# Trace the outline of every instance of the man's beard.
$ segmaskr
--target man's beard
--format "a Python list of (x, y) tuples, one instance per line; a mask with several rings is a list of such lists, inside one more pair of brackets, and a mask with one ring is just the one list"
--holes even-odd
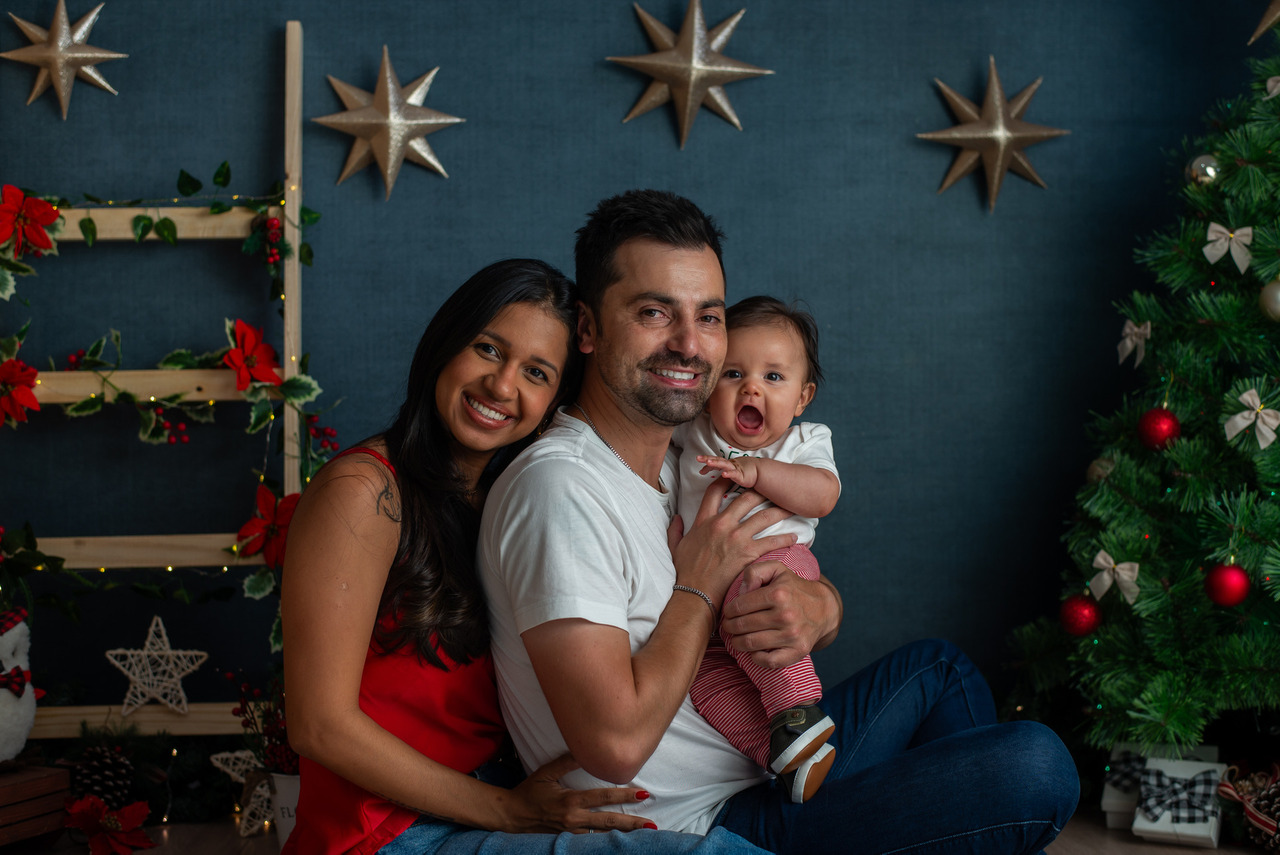
[[(647, 358), (636, 367), (645, 379), (629, 388), (611, 387), (622, 403), (647, 416), (656, 423), (668, 427), (673, 427), (690, 421), (702, 412), (713, 389), (712, 366), (702, 359), (680, 359), (666, 354)], [(649, 373), (658, 369), (691, 371), (700, 375), (701, 381), (697, 387), (686, 389), (676, 389), (657, 386), (647, 381)]]

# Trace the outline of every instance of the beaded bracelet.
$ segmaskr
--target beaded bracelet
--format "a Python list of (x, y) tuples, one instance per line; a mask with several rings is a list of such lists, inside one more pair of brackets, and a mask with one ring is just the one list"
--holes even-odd
[(718, 620), (717, 610), (711, 598), (704, 592), (698, 589), (692, 587), (679, 584), (674, 584), (673, 591), (681, 591), (695, 595), (701, 598), (707, 605), (711, 611), (713, 622), (713, 626)]

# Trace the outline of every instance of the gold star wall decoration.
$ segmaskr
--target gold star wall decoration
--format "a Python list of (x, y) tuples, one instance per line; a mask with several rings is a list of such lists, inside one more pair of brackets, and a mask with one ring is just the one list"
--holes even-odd
[(1261, 36), (1275, 25), (1280, 19), (1280, 0), (1272, 0), (1269, 5), (1252, 37), (1249, 39), (1248, 44), (1251, 45)]
[(87, 40), (100, 12), (105, 4), (100, 4), (73, 25), (69, 23), (64, 0), (58, 0), (53, 19), (48, 31), (10, 13), (10, 16), (32, 44), (22, 48), (0, 53), (0, 57), (40, 67), (27, 104), (31, 103), (52, 85), (61, 107), (62, 118), (66, 120), (75, 77), (87, 81), (113, 94), (118, 94), (95, 67), (96, 63), (127, 57), (126, 54), (100, 49), (87, 44)]
[(708, 33), (699, 0), (690, 0), (681, 30), (678, 36), (636, 4), (635, 9), (656, 51), (652, 54), (607, 59), (651, 76), (653, 81), (624, 119), (624, 123), (670, 101), (674, 102), (682, 150), (700, 107), (704, 105), (742, 131), (742, 126), (722, 88), (725, 84), (739, 80), (774, 73), (770, 70), (728, 58), (721, 53), (746, 10), (740, 10)]
[(356, 137), (337, 184), (375, 161), (383, 176), (389, 198), (404, 159), (431, 169), (447, 178), (447, 173), (424, 137), (447, 126), (466, 121), (422, 106), (430, 86), (439, 68), (433, 69), (406, 87), (401, 86), (390, 61), (388, 49), (384, 45), (377, 84), (374, 92), (370, 93), (328, 76), (329, 80), (347, 110), (312, 120)]
[(993, 210), (1006, 172), (1010, 170), (1043, 188), (1045, 184), (1032, 167), (1022, 149), (1033, 144), (1070, 133), (1069, 131), (1024, 122), (1022, 118), (1032, 97), (1044, 78), (1039, 78), (1010, 100), (1006, 99), (997, 74), (994, 57), (990, 57), (988, 83), (982, 108), (955, 92), (939, 80), (935, 81), (959, 123), (948, 130), (916, 134), (920, 138), (962, 147), (937, 193), (942, 193), (960, 179), (976, 170), (979, 164), (983, 166), (987, 181), (989, 209)]
[(180, 679), (195, 671), (207, 658), (207, 652), (191, 650), (172, 650), (161, 617), (154, 616), (144, 646), (141, 650), (117, 649), (106, 651), (106, 657), (118, 669), (129, 677), (130, 683), (121, 711), (123, 717), (153, 699), (165, 704), (175, 711), (185, 714), (188, 710), (187, 699)]

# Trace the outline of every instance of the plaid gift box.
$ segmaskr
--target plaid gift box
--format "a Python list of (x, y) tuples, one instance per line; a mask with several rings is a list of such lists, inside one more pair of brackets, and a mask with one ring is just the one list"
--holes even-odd
[(1216, 792), (1227, 765), (1193, 760), (1171, 760), (1153, 757), (1148, 759), (1141, 776), (1138, 806), (1134, 816), (1132, 831), (1145, 839), (1211, 848), (1217, 848), (1220, 826)]
[[(1140, 776), (1147, 759), (1139, 753), (1139, 746), (1135, 743), (1118, 743), (1113, 748), (1106, 768), (1101, 803), (1106, 819), (1107, 828), (1130, 828), (1138, 805)], [(1218, 761), (1218, 748), (1213, 745), (1201, 745), (1185, 753), (1183, 759), (1213, 762)], [(1171, 746), (1157, 746), (1150, 755), (1154, 757), (1170, 757), (1173, 752)]]

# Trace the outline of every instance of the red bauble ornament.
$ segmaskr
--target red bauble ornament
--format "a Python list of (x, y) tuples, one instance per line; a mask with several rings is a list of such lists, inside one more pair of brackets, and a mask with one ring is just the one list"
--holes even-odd
[(1217, 605), (1225, 607), (1234, 607), (1245, 600), (1249, 592), (1251, 584), (1248, 574), (1241, 566), (1232, 564), (1219, 564), (1210, 569), (1206, 574), (1204, 583), (1205, 591), (1210, 600)]
[(1162, 407), (1157, 407), (1146, 412), (1140, 419), (1138, 425), (1138, 432), (1141, 442), (1150, 449), (1159, 451), (1167, 447), (1169, 443), (1180, 436), (1180, 422), (1172, 412)]
[(1101, 619), (1097, 601), (1091, 596), (1086, 594), (1077, 594), (1069, 597), (1063, 602), (1059, 616), (1061, 625), (1065, 631), (1074, 636), (1084, 636), (1094, 631), (1100, 623)]

